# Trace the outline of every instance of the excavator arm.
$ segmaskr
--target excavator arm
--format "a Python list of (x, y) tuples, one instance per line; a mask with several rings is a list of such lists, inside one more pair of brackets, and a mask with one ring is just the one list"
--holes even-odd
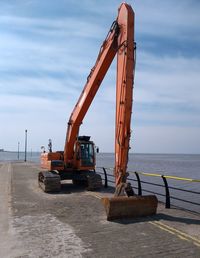
[(115, 171), (116, 183), (117, 185), (125, 179), (128, 157), (130, 134), (130, 124), (132, 105), (132, 101), (133, 79), (135, 63), (134, 52), (134, 13), (131, 7), (127, 4), (124, 3), (119, 7), (117, 19), (112, 25), (107, 36), (102, 45), (98, 56), (96, 62), (89, 75), (86, 84), (74, 109), (69, 119), (65, 145), (64, 152), (64, 162), (69, 166), (73, 163), (74, 145), (77, 138), (80, 126), (100, 86), (102, 81), (110, 66), (116, 54), (117, 54), (117, 74), (116, 97), (116, 119), (115, 164)]
[(134, 81), (135, 61), (135, 54), (134, 31), (134, 14), (131, 6), (123, 3), (120, 7), (119, 15), (117, 21), (120, 27), (120, 34), (118, 40), (117, 65), (117, 71), (116, 94), (116, 113), (115, 154), (115, 168), (114, 172), (115, 176), (116, 186), (122, 182), (126, 182), (126, 172), (128, 160), (129, 145), (131, 133), (131, 127), (130, 129), (131, 121), (132, 106), (133, 88)]
[(89, 75), (86, 84), (70, 117), (68, 124), (67, 132), (64, 151), (64, 160), (65, 164), (69, 164), (73, 162), (73, 157), (74, 145), (77, 138), (80, 126), (96, 94), (96, 93), (100, 86), (102, 81), (114, 58), (116, 54), (118, 47), (118, 43), (117, 41), (119, 33), (119, 27), (117, 23), (118, 22), (114, 22), (111, 27), (109, 32), (100, 49), (96, 62)]

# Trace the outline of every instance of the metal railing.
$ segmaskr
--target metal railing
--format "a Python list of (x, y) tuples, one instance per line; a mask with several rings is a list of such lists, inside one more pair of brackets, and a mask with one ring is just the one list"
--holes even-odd
[[(193, 183), (200, 183), (200, 179), (193, 179), (174, 176), (164, 175), (153, 173), (136, 172), (128, 171), (128, 172), (130, 176), (127, 181), (130, 181), (137, 182), (137, 187), (135, 186), (132, 188), (137, 190), (137, 194), (141, 196), (143, 192), (145, 192), (153, 194), (164, 197), (165, 199), (165, 208), (170, 208), (171, 206), (171, 199), (182, 202), (187, 203), (200, 207), (200, 203), (193, 201), (184, 199), (170, 194), (170, 191), (173, 190), (181, 192), (189, 193), (200, 196), (200, 192), (172, 186), (169, 186), (168, 179), (173, 180), (183, 181)], [(108, 187), (108, 183), (114, 184), (115, 182), (114, 181), (113, 168), (97, 167), (102, 171), (98, 171), (99, 174), (104, 175), (104, 187)], [(154, 177), (161, 178), (163, 183), (164, 184), (158, 184), (158, 183), (141, 180), (141, 176), (148, 177)], [(160, 187), (165, 188), (165, 194), (162, 193), (157, 191), (157, 192), (144, 188), (144, 185), (150, 185), (156, 187)], [(135, 178), (131, 177), (131, 175), (135, 175)], [(200, 211), (196, 213), (200, 213)], [(110, 171), (110, 173), (107, 172)]]

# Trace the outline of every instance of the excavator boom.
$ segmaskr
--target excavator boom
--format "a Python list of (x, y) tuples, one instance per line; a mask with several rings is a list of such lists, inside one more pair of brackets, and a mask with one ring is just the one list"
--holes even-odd
[(125, 4), (121, 4), (119, 11), (117, 22), (119, 25), (120, 30), (120, 34), (118, 40), (117, 65), (117, 71), (116, 94), (116, 113), (115, 154), (115, 170), (114, 170), (116, 185), (117, 186), (122, 182), (126, 182), (126, 172), (128, 160), (129, 145), (131, 133), (131, 128), (130, 130), (132, 108), (133, 88), (134, 81), (135, 59), (135, 53), (134, 30), (134, 14), (133, 10), (130, 5)]
[(66, 139), (64, 151), (64, 161), (66, 165), (72, 163), (74, 146), (75, 142), (77, 138), (80, 126), (91, 104), (94, 97), (95, 97), (96, 93), (100, 86), (102, 81), (114, 58), (118, 49), (118, 41), (117, 43), (119, 33), (119, 29), (118, 24), (114, 22), (107, 36), (102, 45), (98, 56), (96, 62), (89, 75), (85, 86), (73, 111), (70, 117), (68, 124)]
[(134, 25), (134, 13), (130, 5), (124, 3), (119, 7), (117, 19), (113, 23), (106, 38), (101, 47), (96, 62), (89, 75), (85, 86), (73, 111), (69, 119), (65, 145), (64, 152), (64, 162), (69, 165), (73, 163), (74, 145), (77, 139), (80, 126), (100, 86), (102, 81), (110, 66), (116, 54), (117, 54), (117, 68), (116, 103), (116, 120), (115, 153), (115, 170), (114, 172), (116, 180), (116, 185), (125, 180), (126, 170), (127, 166), (130, 136), (130, 125), (132, 109), (132, 101), (134, 76), (135, 60)]

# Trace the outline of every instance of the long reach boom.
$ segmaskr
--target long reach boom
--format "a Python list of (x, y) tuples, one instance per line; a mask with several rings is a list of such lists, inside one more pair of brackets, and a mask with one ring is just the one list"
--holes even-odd
[(70, 167), (73, 162), (74, 146), (78, 136), (79, 128), (99, 88), (103, 79), (107, 72), (116, 54), (117, 54), (117, 72), (116, 95), (116, 125), (115, 148), (115, 168), (116, 186), (121, 182), (125, 181), (129, 147), (130, 135), (130, 126), (132, 107), (132, 96), (134, 77), (135, 60), (134, 25), (134, 13), (131, 7), (128, 4), (124, 3), (119, 7), (117, 19), (113, 23), (108, 34), (101, 47), (96, 62), (89, 75), (86, 84), (74, 109), (69, 119), (65, 145), (64, 152), (64, 161), (66, 165)]

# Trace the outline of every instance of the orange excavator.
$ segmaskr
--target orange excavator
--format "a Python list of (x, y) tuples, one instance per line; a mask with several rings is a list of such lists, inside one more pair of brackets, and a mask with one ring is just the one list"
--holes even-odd
[(47, 170), (39, 172), (38, 178), (39, 184), (45, 192), (60, 191), (61, 180), (68, 179), (72, 179), (74, 184), (83, 183), (86, 185), (88, 190), (95, 190), (102, 187), (102, 177), (95, 172), (95, 146), (88, 136), (79, 136), (79, 129), (86, 114), (116, 54), (117, 56), (117, 71), (116, 94), (116, 111), (115, 156), (115, 165), (114, 172), (116, 187), (115, 196), (111, 198), (104, 198), (102, 199), (107, 215), (108, 220), (120, 218), (143, 216), (151, 215), (156, 213), (157, 204), (157, 200), (155, 196), (135, 196), (130, 183), (127, 183), (127, 169), (129, 146), (131, 131), (130, 127), (131, 121), (133, 91), (135, 64), (135, 53), (136, 45), (134, 39), (134, 13), (131, 6), (123, 2), (119, 7), (117, 19), (113, 23), (101, 47), (95, 64), (87, 78), (87, 81), (78, 101), (70, 117), (68, 124), (65, 146), (63, 152), (52, 152), (50, 141), (49, 146), (49, 153), (43, 152), (41, 155), (41, 167)]

